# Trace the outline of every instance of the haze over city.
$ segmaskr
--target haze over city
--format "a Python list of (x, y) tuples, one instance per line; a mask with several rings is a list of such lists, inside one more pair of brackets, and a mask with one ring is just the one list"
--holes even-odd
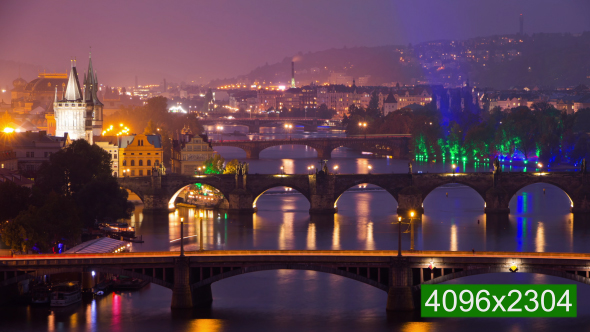
[(138, 331), (145, 332), (186, 331), (222, 332), (249, 331), (383, 331), (436, 332), (584, 330), (590, 320), (590, 105), (590, 0), (306, 0), (296, 1), (266, 0), (98, 0), (0, 0), (0, 331)]
[(590, 10), (588, 1), (511, 1), (429, 0), (407, 1), (304, 1), (288, 2), (263, 0), (254, 2), (234, 1), (105, 1), (86, 3), (75, 1), (9, 1), (0, 4), (0, 31), (3, 46), (0, 50), (0, 87), (8, 86), (20, 67), (24, 78), (31, 81), (39, 70), (62, 72), (69, 68), (69, 58), (85, 59), (91, 46), (103, 84), (119, 86), (131, 86), (137, 74), (140, 84), (157, 84), (165, 77), (169, 81), (205, 84), (212, 80), (238, 76), (266, 63), (272, 64), (297, 54), (346, 47), (413, 44), (440, 39), (465, 39), (473, 37), (517, 33), (519, 13), (525, 16), (525, 33), (552, 32), (578, 33), (590, 29), (586, 15)]

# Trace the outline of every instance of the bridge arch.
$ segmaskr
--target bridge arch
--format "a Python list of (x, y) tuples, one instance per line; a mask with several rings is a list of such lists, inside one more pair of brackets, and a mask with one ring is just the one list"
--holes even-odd
[(320, 157), (321, 151), (318, 147), (304, 142), (292, 141), (285, 140), (284, 142), (280, 142), (265, 144), (261, 147), (260, 151), (258, 152), (259, 154), (266, 150), (266, 149), (279, 146), (296, 146), (294, 145), (305, 146), (311, 148), (315, 150), (318, 158)]
[(368, 182), (363, 182), (363, 180), (358, 180), (359, 183), (355, 183), (351, 185), (347, 186), (347, 188), (341, 191), (335, 195), (334, 207), (336, 210), (339, 199), (346, 193), (351, 191), (349, 190), (358, 187), (364, 186), (365, 189), (367, 185), (370, 185), (375, 186), (387, 192), (392, 197), (396, 204), (398, 203), (396, 195), (385, 188), (383, 186), (376, 183)]
[(235, 276), (254, 272), (274, 270), (300, 270), (313, 271), (337, 275), (364, 283), (377, 288), (386, 292), (389, 290), (388, 279), (381, 283), (378, 277), (376, 280), (358, 274), (334, 267), (329, 267), (312, 264), (280, 264), (254, 266), (236, 269), (218, 274), (195, 283), (190, 286), (193, 291), (201, 287), (208, 286), (215, 282)]
[[(517, 199), (519, 193), (526, 188), (533, 186), (544, 185), (543, 191), (545, 191), (545, 187), (548, 188), (552, 188), (557, 189), (565, 194), (569, 203), (569, 208), (574, 208), (574, 202), (570, 193), (558, 183), (554, 183), (551, 181), (545, 181), (543, 178), (543, 181), (534, 181), (536, 182), (526, 184), (513, 188), (509, 194), (510, 199), (508, 203), (510, 207), (516, 198)], [(513, 212), (520, 213), (526, 213), (529, 211), (522, 211), (517, 205), (517, 209)], [(556, 203), (555, 200), (551, 202)]]
[[(482, 192), (475, 187), (467, 181), (463, 181), (458, 177), (449, 177), (450, 179), (429, 187), (425, 188), (422, 192), (422, 197), (423, 207), (425, 203), (428, 204), (427, 200), (428, 200), (429, 196), (432, 198), (433, 191), (437, 189), (445, 188), (444, 186), (456, 184), (467, 187), (469, 191), (477, 193), (477, 197), (481, 198), (482, 211), (486, 204), (486, 197), (485, 192)], [(448, 198), (448, 190), (444, 196)], [(454, 188), (448, 187), (452, 189)]]
[(228, 196), (221, 190), (213, 185), (207, 184), (209, 183), (204, 183), (197, 181), (194, 183), (186, 184), (178, 189), (172, 194), (168, 203), (168, 208), (171, 209), (175, 209), (176, 207), (175, 203), (177, 198), (181, 192), (189, 186), (195, 184), (200, 183), (211, 187), (217, 190), (222, 193), (224, 201), (228, 199)]
[(274, 183), (267, 186), (263, 187), (263, 189), (256, 194), (254, 194), (253, 207), (255, 209), (257, 209), (257, 203), (261, 196), (269, 190), (275, 188), (285, 187), (286, 188), (291, 188), (295, 190), (300, 194), (305, 197), (310, 204), (311, 204), (311, 202), (310, 198), (306, 193), (308, 192), (303, 189), (295, 185), (287, 185), (279, 183)]

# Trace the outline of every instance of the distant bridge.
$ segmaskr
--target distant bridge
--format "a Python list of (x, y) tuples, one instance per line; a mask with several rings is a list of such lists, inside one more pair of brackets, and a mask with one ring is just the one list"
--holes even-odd
[(225, 118), (205, 118), (198, 121), (202, 124), (209, 125), (226, 124), (247, 126), (250, 133), (260, 133), (260, 127), (289, 123), (295, 125), (303, 126), (305, 131), (313, 132), (317, 131), (317, 127), (330, 124), (333, 124), (340, 121), (334, 120), (314, 118), (235, 118), (231, 119)]
[(315, 149), (320, 159), (329, 159), (333, 150), (340, 147), (348, 147), (360, 149), (367, 151), (379, 151), (380, 154), (392, 156), (393, 158), (400, 159), (407, 158), (409, 153), (409, 141), (412, 135), (405, 135), (391, 135), (375, 137), (347, 137), (325, 138), (310, 138), (259, 140), (225, 140), (212, 142), (212, 146), (229, 146), (241, 148), (245, 151), (248, 159), (259, 159), (259, 155), (261, 151), (269, 147), (285, 145), (303, 145), (311, 147)]
[(518, 191), (529, 185), (537, 183), (545, 183), (553, 185), (564, 191), (570, 199), (570, 209), (575, 214), (590, 214), (590, 175), (582, 172), (504, 172), (495, 175), (491, 172), (467, 173), (375, 174), (326, 174), (322, 171), (314, 174), (233, 174), (187, 176), (174, 174), (162, 176), (117, 178), (120, 186), (137, 194), (144, 202), (144, 212), (159, 210), (167, 211), (175, 208), (174, 202), (180, 191), (190, 184), (201, 183), (217, 188), (225, 197), (225, 208), (234, 213), (251, 213), (256, 211), (256, 202), (263, 193), (272, 188), (279, 187), (290, 187), (301, 193), (310, 203), (310, 214), (332, 214), (336, 212), (338, 200), (345, 191), (361, 184), (371, 184), (381, 187), (393, 196), (398, 203), (397, 214), (405, 214), (411, 211), (423, 213), (423, 201), (434, 189), (450, 183), (462, 184), (473, 189), (485, 202), (485, 214), (510, 214), (509, 202)]
[(90, 278), (91, 271), (142, 279), (173, 290), (171, 308), (188, 308), (212, 301), (211, 283), (242, 274), (270, 270), (310, 270), (337, 275), (370, 285), (388, 293), (386, 308), (391, 311), (411, 310), (419, 306), (419, 295), (422, 284), (435, 284), (467, 276), (494, 273), (508, 273), (510, 266), (516, 265), (519, 273), (532, 273), (548, 275), (589, 284), (590, 254), (568, 253), (479, 252), (435, 251), (404, 251), (402, 257), (396, 257), (396, 251), (248, 251), (217, 251), (187, 252), (185, 257), (179, 257), (178, 252), (146, 252), (115, 254), (21, 255), (10, 258), (0, 257), (0, 296), (9, 287), (22, 280), (65, 272), (81, 273), (84, 278)]

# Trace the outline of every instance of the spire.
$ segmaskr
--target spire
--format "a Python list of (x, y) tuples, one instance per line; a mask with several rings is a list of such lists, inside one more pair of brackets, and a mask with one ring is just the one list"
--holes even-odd
[(70, 101), (76, 101), (82, 98), (77, 72), (75, 64), (75, 60), (71, 60), (71, 69), (69, 75), (68, 82), (65, 93), (65, 100)]
[(57, 84), (55, 87), (55, 93), (54, 102), (56, 103), (58, 102), (57, 91)]

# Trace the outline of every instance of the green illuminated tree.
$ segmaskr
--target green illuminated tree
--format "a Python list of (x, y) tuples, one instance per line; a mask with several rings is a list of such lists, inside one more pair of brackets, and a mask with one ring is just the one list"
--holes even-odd
[(204, 163), (205, 170), (204, 173), (207, 174), (222, 174), (224, 169), (223, 164), (224, 166), (225, 159), (218, 154), (214, 154), (214, 155), (205, 160)]

